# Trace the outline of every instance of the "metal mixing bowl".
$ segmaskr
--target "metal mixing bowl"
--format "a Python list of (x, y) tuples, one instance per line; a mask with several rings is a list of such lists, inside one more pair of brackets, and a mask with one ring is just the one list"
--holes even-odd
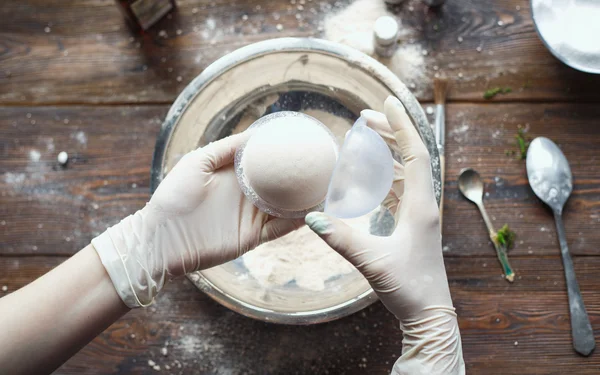
[[(214, 62), (189, 84), (175, 101), (168, 113), (157, 140), (151, 173), (151, 187), (152, 193), (166, 174), (185, 153), (210, 142), (245, 129), (256, 119), (266, 114), (282, 110), (291, 110), (309, 113), (327, 125), (333, 121), (349, 128), (362, 110), (367, 108), (382, 111), (385, 98), (393, 94), (401, 100), (431, 154), (431, 164), (438, 203), (441, 191), (439, 158), (433, 134), (422, 108), (407, 87), (387, 68), (375, 60), (353, 49), (336, 43), (315, 39), (282, 38), (256, 43), (237, 50)], [(192, 273), (188, 277), (198, 288), (223, 305), (241, 314), (264, 321), (289, 324), (313, 324), (337, 319), (360, 310), (376, 301), (376, 295), (362, 276), (356, 271), (327, 280), (325, 289), (320, 291), (303, 290), (292, 283), (276, 287), (267, 287), (260, 284), (245, 272), (243, 261), (237, 260), (211, 269)], [(386, 235), (393, 230), (393, 220), (388, 213), (371, 217), (368, 228), (373, 234)]]

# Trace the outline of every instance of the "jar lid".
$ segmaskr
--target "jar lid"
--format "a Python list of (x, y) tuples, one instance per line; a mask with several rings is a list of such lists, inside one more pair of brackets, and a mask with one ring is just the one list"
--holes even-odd
[(380, 45), (389, 45), (395, 43), (397, 39), (399, 31), (399, 25), (397, 21), (394, 17), (388, 16), (382, 16), (377, 19), (374, 25), (374, 35), (376, 43)]

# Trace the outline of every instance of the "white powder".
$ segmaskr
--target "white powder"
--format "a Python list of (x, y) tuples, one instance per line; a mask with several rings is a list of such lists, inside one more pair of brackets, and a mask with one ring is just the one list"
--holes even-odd
[(331, 113), (322, 110), (314, 109), (303, 110), (303, 113), (315, 118), (325, 125), (331, 132), (335, 136), (339, 146), (343, 144), (345, 137), (346, 133), (351, 129), (352, 123), (350, 120), (343, 118), (337, 116)]
[(25, 174), (21, 173), (15, 173), (7, 172), (3, 175), (5, 183), (11, 185), (21, 185), (25, 182), (26, 176)]
[(65, 165), (67, 163), (68, 159), (68, 153), (64, 151), (61, 151), (57, 156), (57, 160), (61, 165)]
[(393, 56), (388, 64), (388, 68), (402, 80), (406, 84), (413, 88), (418, 87), (418, 95), (427, 86), (426, 79), (424, 51), (420, 45), (412, 44), (402, 44)]
[(390, 16), (394, 17), (394, 15), (388, 12), (384, 2), (377, 0), (358, 0), (336, 14), (329, 17), (325, 20), (325, 38), (335, 42), (343, 43), (360, 51), (367, 54), (372, 55), (374, 51), (374, 42), (373, 27), (378, 18), (384, 16)]
[(87, 138), (86, 134), (82, 131), (79, 131), (71, 134), (71, 138), (74, 139), (82, 145), (87, 145)]
[(575, 58), (580, 62), (600, 67), (600, 45), (597, 40), (600, 33), (600, 8), (595, 1), (565, 1), (558, 3), (554, 0), (535, 0), (532, 5), (535, 19), (540, 32), (549, 44), (553, 46), (558, 52), (566, 57)]
[(249, 140), (244, 150), (242, 164), (246, 176), (250, 185), (259, 197), (268, 203), (278, 208), (288, 210), (305, 210), (320, 204), (325, 198), (330, 178), (334, 168), (336, 159), (336, 152), (335, 145), (329, 134), (315, 121), (309, 117), (285, 116), (278, 116), (258, 128)]
[[(329, 40), (347, 45), (369, 55), (373, 55), (375, 47), (374, 36), (374, 25), (378, 18), (384, 16), (396, 17), (388, 11), (384, 2), (379, 0), (356, 0), (350, 5), (336, 14), (329, 17), (325, 20), (325, 38)], [(418, 88), (418, 93), (427, 87), (426, 77), (425, 60), (424, 56), (427, 54), (420, 45), (406, 42), (414, 31), (401, 25), (398, 31), (398, 36), (400, 43), (398, 48), (391, 58), (380, 60), (406, 84), (413, 88)]]
[[(305, 226), (278, 239), (261, 245), (243, 256), (243, 261), (251, 276), (257, 280), (263, 287), (281, 286), (293, 281), (301, 288), (316, 291), (321, 291), (325, 289), (325, 282), (334, 277), (352, 272), (353, 266), (330, 247), (307, 227)], [(345, 220), (346, 223), (359, 230), (368, 231), (369, 223), (369, 215), (357, 219)]]

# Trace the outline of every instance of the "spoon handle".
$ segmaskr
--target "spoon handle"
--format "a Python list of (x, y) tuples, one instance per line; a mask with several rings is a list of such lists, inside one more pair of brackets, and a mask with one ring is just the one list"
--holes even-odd
[(515, 276), (514, 272), (508, 260), (507, 252), (505, 247), (498, 243), (497, 238), (496, 240), (497, 233), (494, 229), (491, 221), (483, 204), (484, 203), (476, 203), (480, 211), (489, 233), (490, 239), (495, 247), (498, 259), (501, 264), (506, 280), (513, 283)]
[(492, 223), (482, 202), (478, 203), (476, 203), (477, 207), (478, 207), (489, 233), (490, 237), (495, 237), (496, 233), (493, 227)]
[(573, 344), (575, 351), (584, 356), (590, 355), (595, 347), (595, 342), (593, 330), (584, 304), (575, 274), (572, 260), (569, 251), (566, 239), (565, 229), (560, 211), (554, 211), (554, 215), (561, 248), (561, 254), (564, 268), (569, 300), (570, 313)]
[(506, 280), (512, 283), (515, 278), (515, 274), (509, 262), (507, 252), (505, 247), (497, 242), (495, 238), (491, 238), (492, 242), (493, 242), (496, 249), (498, 259), (502, 267), (504, 274)]

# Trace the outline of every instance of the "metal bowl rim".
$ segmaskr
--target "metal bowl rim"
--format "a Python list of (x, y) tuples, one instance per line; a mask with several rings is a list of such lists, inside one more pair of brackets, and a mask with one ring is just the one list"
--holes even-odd
[[(279, 38), (262, 41), (242, 47), (220, 58), (211, 64), (189, 83), (176, 99), (169, 110), (158, 134), (152, 161), (150, 188), (153, 194), (162, 179), (161, 174), (167, 146), (175, 126), (189, 105), (201, 90), (222, 74), (247, 61), (275, 52), (316, 52), (339, 58), (350, 63), (361, 62), (361, 70), (367, 71), (397, 96), (407, 107), (407, 111), (422, 138), (434, 139), (426, 117), (417, 100), (401, 81), (383, 64), (359, 51), (338, 43), (315, 38)], [(330, 321), (350, 315), (374, 303), (378, 298), (372, 288), (343, 303), (324, 309), (298, 313), (286, 313), (273, 311), (246, 303), (223, 292), (198, 271), (186, 276), (192, 283), (215, 301), (232, 310), (248, 317), (268, 322), (299, 325), (315, 324)], [(440, 161), (435, 142), (424, 142), (430, 154), (432, 171), (434, 184), (440, 185)], [(435, 188), (438, 205), (441, 193)], [(414, 114), (409, 108), (417, 108)]]
[(188, 274), (187, 278), (199, 289), (208, 295), (214, 300), (233, 311), (254, 319), (271, 323), (295, 325), (306, 325), (323, 323), (335, 320), (350, 315), (363, 309), (378, 300), (376, 293), (370, 288), (359, 295), (347, 301), (327, 308), (303, 312), (294, 313), (290, 312), (279, 312), (263, 308), (247, 303), (224, 292), (212, 283), (198, 271)]

